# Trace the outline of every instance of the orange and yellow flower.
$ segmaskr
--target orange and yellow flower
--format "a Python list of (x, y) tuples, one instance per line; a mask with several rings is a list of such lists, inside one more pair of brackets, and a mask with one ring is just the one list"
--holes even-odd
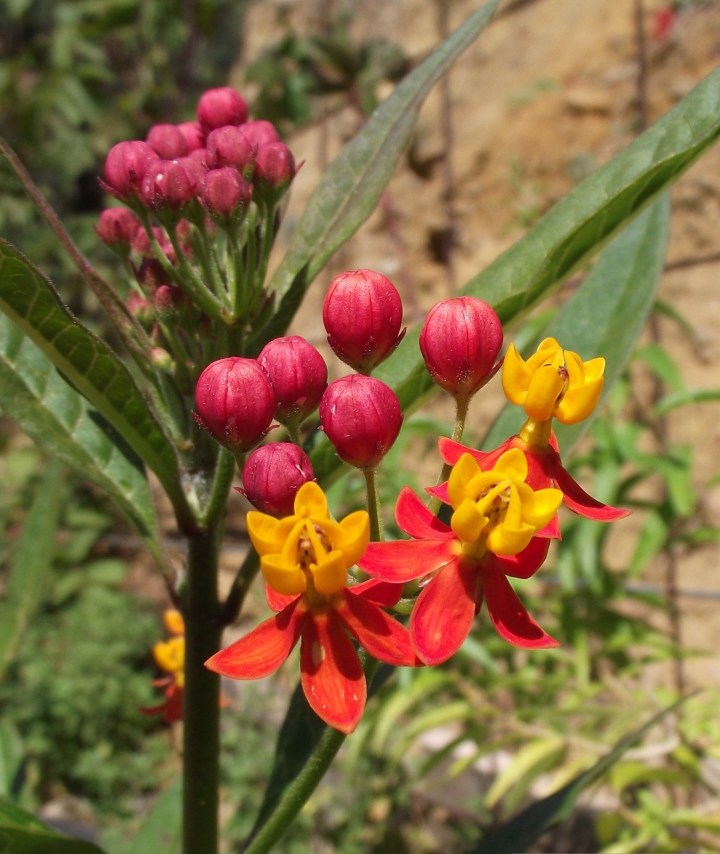
[(389, 664), (410, 666), (418, 663), (407, 630), (383, 610), (381, 605), (391, 605), (399, 599), (400, 588), (372, 580), (348, 588), (348, 570), (359, 560), (369, 541), (369, 516), (364, 510), (353, 513), (338, 522), (329, 514), (326, 496), (315, 482), (303, 483), (295, 498), (293, 515), (280, 519), (253, 510), (247, 515), (250, 539), (261, 557), (261, 569), (268, 586), (268, 600), (280, 612), (205, 662), (208, 668), (230, 678), (249, 679), (266, 677), (282, 666), (299, 639), (301, 682), (310, 707), (329, 725), (348, 734), (357, 726), (365, 706), (367, 689), (363, 668), (350, 636), (354, 637), (372, 656)]

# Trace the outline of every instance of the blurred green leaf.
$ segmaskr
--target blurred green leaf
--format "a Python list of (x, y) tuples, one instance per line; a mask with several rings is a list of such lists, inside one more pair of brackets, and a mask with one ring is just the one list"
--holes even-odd
[(270, 325), (263, 330), (263, 340), (254, 342), (258, 350), (268, 337), (284, 334), (309, 285), (331, 257), (373, 212), (414, 129), (420, 108), (434, 85), (456, 59), (477, 37), (489, 22), (500, 0), (490, 0), (435, 49), (423, 63), (405, 78), (373, 114), (361, 130), (342, 150), (327, 170), (310, 199), (292, 235), (287, 253), (271, 279), (270, 288), (279, 304)]
[[(182, 817), (181, 807), (182, 799), (182, 779), (178, 778), (163, 792), (159, 795), (149, 814), (146, 818), (132, 841), (132, 854), (177, 854), (181, 849)], [(117, 854), (124, 854), (119, 850)]]
[(636, 744), (658, 723), (694, 695), (689, 695), (673, 703), (652, 717), (647, 723), (623, 737), (615, 746), (589, 769), (556, 792), (534, 803), (517, 814), (497, 830), (487, 836), (471, 850), (471, 854), (509, 854), (513, 852), (529, 850), (535, 840), (546, 830), (567, 818), (580, 794), (587, 788), (600, 780), (628, 749)]
[(166, 560), (159, 539), (150, 489), (141, 461), (85, 399), (60, 376), (44, 353), (8, 319), (0, 314), (0, 407), (43, 449), (101, 487), (128, 517), (145, 541), (154, 557), (163, 566)]
[(102, 850), (92, 843), (57, 834), (33, 816), (7, 799), (0, 798), (0, 854), (102, 854)]
[(638, 536), (628, 570), (630, 576), (637, 577), (644, 569), (650, 560), (660, 553), (666, 544), (669, 532), (667, 524), (660, 513), (655, 510), (650, 510), (644, 520), (643, 527)]
[(643, 361), (663, 383), (676, 392), (684, 391), (684, 381), (676, 363), (668, 351), (660, 345), (650, 344), (637, 349), (635, 356), (638, 360)]
[(658, 403), (655, 408), (656, 414), (660, 416), (664, 415), (673, 410), (688, 405), (709, 402), (715, 402), (720, 400), (720, 389), (699, 389), (697, 390), (690, 390), (680, 391), (664, 396)]
[[(164, 434), (128, 370), (107, 345), (78, 322), (65, 307), (50, 283), (17, 249), (4, 241), (0, 241), (0, 307), (34, 342), (82, 395), (93, 404), (138, 455), (155, 473), (170, 497), (184, 506), (185, 498), (180, 485), (178, 463), (171, 443)], [(6, 406), (12, 415), (12, 401), (6, 401)]]
[(12, 556), (8, 575), (6, 581), (5, 596), (0, 602), (0, 682), (14, 656), (23, 634), (39, 605), (47, 586), (46, 579), (52, 567), (54, 545), (62, 499), (66, 490), (63, 466), (56, 461), (51, 461), (38, 485), (32, 504), (26, 516), (20, 537)]

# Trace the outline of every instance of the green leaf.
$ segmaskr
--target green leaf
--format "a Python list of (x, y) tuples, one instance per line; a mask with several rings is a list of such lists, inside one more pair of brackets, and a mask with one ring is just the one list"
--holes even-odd
[(490, 0), (435, 49), (426, 60), (405, 78), (373, 114), (361, 130), (341, 151), (327, 170), (310, 199), (292, 235), (286, 255), (271, 279), (270, 288), (280, 302), (274, 318), (263, 331), (263, 339), (254, 342), (258, 349), (270, 337), (283, 334), (313, 279), (332, 256), (374, 211), (401, 155), (410, 140), (421, 106), (432, 88), (459, 55), (474, 41), (490, 20), (498, 4), (498, 0)]
[(104, 417), (136, 453), (155, 473), (176, 506), (185, 507), (185, 497), (180, 485), (178, 462), (171, 443), (164, 434), (128, 370), (107, 345), (79, 323), (62, 303), (59, 296), (50, 283), (16, 248), (4, 241), (0, 241), (0, 307), (23, 332), (28, 335), (65, 377)]
[(182, 821), (182, 778), (178, 779), (159, 795), (150, 813), (143, 823), (140, 829), (132, 841), (132, 848), (133, 854), (156, 854), (160, 852), (164, 854), (177, 854), (181, 849)]
[(635, 358), (644, 362), (656, 376), (660, 380), (673, 391), (680, 392), (686, 390), (682, 375), (676, 362), (664, 347), (656, 344), (649, 344), (636, 350)]
[(627, 734), (605, 755), (590, 768), (556, 792), (532, 804), (485, 838), (472, 850), (470, 854), (509, 854), (513, 852), (530, 850), (534, 841), (544, 832), (569, 816), (578, 797), (587, 788), (602, 779), (604, 775), (623, 755), (627, 750), (636, 744), (658, 723), (694, 695), (689, 695), (673, 703), (655, 715), (641, 727)]
[(696, 390), (690, 390), (669, 394), (661, 399), (655, 407), (655, 413), (660, 416), (666, 414), (674, 409), (693, 404), (698, 404), (708, 402), (714, 402), (720, 400), (720, 389), (698, 389)]
[[(720, 136), (720, 69), (716, 69), (663, 118), (556, 204), (526, 235), (462, 288), (461, 292), (481, 298), (492, 304), (506, 324), (538, 304), (574, 270), (597, 252), (599, 247), (692, 165)], [(408, 334), (395, 353), (378, 369), (376, 376), (391, 385), (399, 396), (404, 410), (416, 404), (431, 387), (430, 379), (418, 355), (419, 328)], [(605, 282), (604, 296), (610, 297), (614, 290), (614, 282)]]
[(9, 800), (0, 797), (0, 854), (63, 854), (103, 854), (102, 850), (92, 843), (57, 834), (32, 815), (19, 807)]
[[(606, 360), (604, 396), (618, 378), (631, 357), (637, 340), (652, 307), (661, 278), (668, 232), (669, 208), (668, 199), (664, 196), (642, 214), (608, 245), (578, 290), (563, 306), (543, 334), (553, 336), (567, 349), (578, 351), (584, 359), (603, 355)], [(517, 431), (526, 417), (520, 407), (507, 406), (485, 439), (488, 446), (494, 446)], [(566, 450), (573, 446), (592, 421), (592, 416), (576, 426), (556, 425), (556, 433), (562, 448)]]
[(0, 604), (0, 682), (14, 656), (22, 636), (38, 606), (46, 587), (45, 580), (52, 566), (55, 539), (64, 487), (64, 468), (56, 461), (52, 461), (48, 467), (39, 485), (23, 526), (22, 533), (12, 556), (4, 597)]
[(43, 449), (101, 487), (117, 504), (138, 531), (161, 566), (166, 563), (158, 535), (152, 498), (142, 462), (100, 415), (97, 411), (60, 376), (44, 353), (8, 319), (0, 315), (0, 407)]

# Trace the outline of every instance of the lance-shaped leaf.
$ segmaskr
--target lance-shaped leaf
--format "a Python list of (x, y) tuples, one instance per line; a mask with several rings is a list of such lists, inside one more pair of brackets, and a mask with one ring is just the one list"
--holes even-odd
[(569, 816), (578, 798), (585, 789), (599, 781), (622, 755), (641, 740), (659, 722), (694, 695), (690, 695), (672, 704), (655, 715), (642, 726), (630, 732), (592, 766), (556, 792), (524, 809), (472, 849), (472, 854), (511, 854), (518, 851), (528, 851), (542, 833)]
[[(493, 305), (506, 324), (547, 297), (558, 284), (590, 257), (615, 233), (695, 162), (720, 136), (720, 73), (720, 68), (710, 74), (665, 116), (554, 206), (531, 231), (462, 288), (460, 292), (481, 298)], [(418, 344), (419, 328), (408, 333), (396, 352), (374, 374), (392, 386), (405, 410), (417, 404), (431, 387), (431, 382), (419, 356)], [(615, 282), (609, 280), (604, 283), (603, 299), (615, 289)]]
[(159, 479), (179, 513), (183, 514), (187, 507), (185, 496), (181, 487), (177, 459), (171, 443), (166, 437), (127, 368), (105, 343), (95, 336), (71, 315), (48, 280), (14, 246), (0, 240), (0, 308), (29, 336), (71, 383), (104, 417)]
[[(616, 380), (633, 354), (636, 342), (652, 308), (663, 270), (669, 227), (669, 199), (660, 198), (604, 249), (598, 261), (575, 294), (567, 301), (543, 333), (555, 337), (563, 347), (578, 352), (585, 360), (602, 355), (606, 360), (604, 395)], [(494, 447), (519, 429), (526, 417), (521, 407), (507, 405), (485, 438), (485, 447)], [(555, 425), (557, 436), (563, 450), (570, 448), (587, 428), (598, 410), (577, 425)]]
[(72, 468), (81, 476), (93, 481), (111, 497), (132, 523), (161, 567), (165, 566), (166, 560), (159, 539), (151, 493), (142, 462), (100, 414), (61, 377), (44, 353), (6, 317), (0, 315), (0, 408), (43, 449)]
[(360, 132), (344, 147), (327, 170), (310, 199), (292, 235), (287, 253), (271, 280), (270, 289), (281, 302), (269, 328), (263, 330), (263, 340), (254, 342), (258, 349), (270, 337), (283, 334), (299, 305), (308, 286), (330, 258), (375, 210), (378, 201), (411, 137), (421, 106), (434, 85), (461, 53), (474, 41), (490, 20), (498, 4), (498, 0), (491, 0), (469, 18), (431, 53), (415, 70), (406, 77), (372, 115)]
[(21, 535), (12, 555), (9, 572), (6, 578), (5, 593), (0, 603), (0, 682), (14, 657), (24, 631), (35, 613), (46, 587), (45, 580), (52, 566), (54, 547), (62, 496), (64, 492), (64, 469), (57, 461), (52, 461), (40, 481), (31, 506), (25, 518)]
[(102, 850), (92, 843), (59, 834), (8, 799), (0, 798), (0, 852), (11, 854), (68, 854), (103, 854)]

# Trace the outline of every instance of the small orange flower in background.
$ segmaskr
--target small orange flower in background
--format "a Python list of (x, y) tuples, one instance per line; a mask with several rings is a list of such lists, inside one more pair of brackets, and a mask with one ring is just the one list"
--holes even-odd
[(351, 636), (375, 659), (397, 666), (418, 664), (407, 630), (380, 607), (396, 603), (402, 587), (372, 580), (348, 587), (348, 570), (359, 560), (369, 542), (369, 518), (366, 511), (356, 511), (338, 522), (329, 515), (326, 496), (315, 482), (304, 483), (296, 495), (293, 514), (281, 519), (252, 510), (248, 515), (248, 533), (261, 558), (261, 569), (268, 587), (268, 601), (280, 612), (205, 662), (208, 668), (232, 679), (252, 679), (265, 677), (276, 671), (286, 660), (299, 639), (301, 683), (310, 707), (329, 725), (347, 734), (354, 731), (366, 706), (367, 687), (363, 669)]
[(174, 609), (166, 609), (163, 615), (163, 623), (166, 631), (173, 636), (165, 641), (158, 641), (153, 648), (153, 656), (158, 667), (168, 675), (152, 681), (154, 686), (164, 688), (165, 700), (157, 706), (141, 708), (141, 713), (147, 715), (162, 715), (167, 724), (182, 720), (183, 714), (184, 673), (185, 655), (185, 628), (182, 614)]

